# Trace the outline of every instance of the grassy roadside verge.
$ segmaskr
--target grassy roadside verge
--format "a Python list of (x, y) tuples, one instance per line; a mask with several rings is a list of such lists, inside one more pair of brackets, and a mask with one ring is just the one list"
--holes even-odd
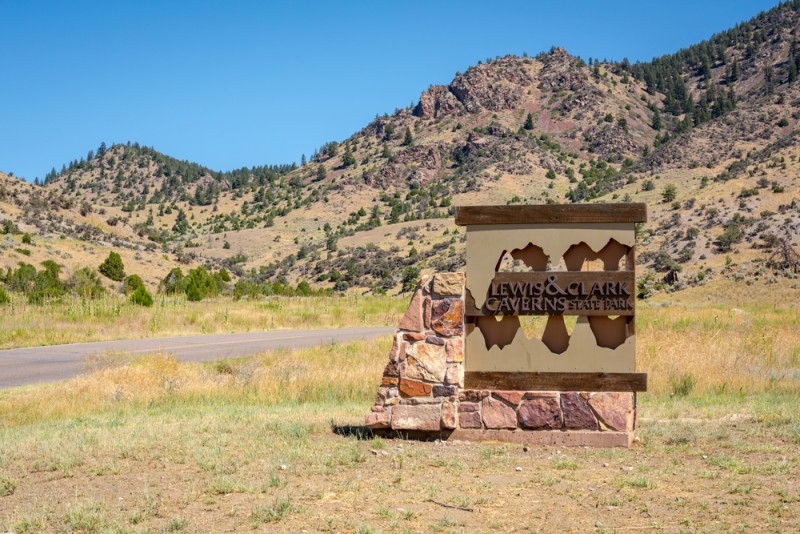
[(93, 300), (67, 296), (60, 301), (45, 305), (30, 305), (16, 294), (11, 304), (0, 307), (0, 349), (41, 345), (201, 334), (230, 333), (284, 329), (338, 328), (345, 327), (395, 325), (408, 304), (405, 298), (380, 296), (271, 297), (267, 299), (233, 301), (229, 296), (198, 302), (190, 302), (179, 296), (157, 296), (152, 307), (147, 308), (131, 304), (121, 296), (109, 295)]

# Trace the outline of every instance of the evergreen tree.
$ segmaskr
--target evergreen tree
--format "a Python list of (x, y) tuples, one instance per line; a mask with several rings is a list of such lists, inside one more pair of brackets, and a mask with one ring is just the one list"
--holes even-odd
[(98, 269), (101, 274), (114, 281), (122, 281), (125, 277), (125, 272), (123, 263), (121, 257), (118, 253), (112, 251), (104, 262), (100, 265)]
[(410, 127), (406, 127), (403, 143), (402, 142), (403, 146), (412, 146), (414, 142), (413, 136)]
[(524, 127), (525, 130), (533, 130), (534, 128), (533, 117), (533, 113), (529, 112), (523, 127)]
[(172, 228), (172, 231), (179, 234), (183, 234), (187, 232), (189, 228), (188, 221), (185, 212), (180, 208), (175, 222)]

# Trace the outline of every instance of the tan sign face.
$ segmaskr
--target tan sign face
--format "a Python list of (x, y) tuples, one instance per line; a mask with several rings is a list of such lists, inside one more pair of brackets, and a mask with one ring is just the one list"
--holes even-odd
[[(647, 219), (642, 205), (570, 206), (470, 207), (463, 212), (461, 223), (467, 225), (467, 241), (465, 381), (469, 382), (471, 376), (503, 373), (524, 378), (534, 375), (568, 373), (628, 375), (635, 372), (634, 332), (635, 292), (634, 257), (635, 221)], [(519, 317), (528, 315), (548, 316), (544, 328), (530, 330)], [(579, 316), (576, 321), (565, 316)]]

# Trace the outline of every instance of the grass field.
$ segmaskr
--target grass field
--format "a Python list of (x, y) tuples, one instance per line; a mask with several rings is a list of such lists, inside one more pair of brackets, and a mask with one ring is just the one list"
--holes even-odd
[(167, 355), (150, 355), (126, 361), (115, 357), (95, 361), (98, 371), (66, 382), (0, 392), (0, 531), (27, 532), (301, 532), (488, 532), (537, 531), (794, 532), (800, 530), (800, 343), (796, 299), (769, 302), (770, 294), (750, 302), (743, 291), (736, 306), (721, 302), (726, 290), (669, 295), (639, 305), (637, 320), (639, 368), (650, 374), (650, 392), (639, 395), (640, 427), (631, 450), (601, 450), (472, 443), (387, 440), (347, 434), (348, 425), (359, 425), (371, 404), (389, 348), (389, 339), (264, 354), (254, 358), (202, 364), (179, 364)]
[(72, 297), (47, 305), (31, 305), (19, 295), (12, 295), (14, 301), (9, 305), (0, 307), (0, 349), (41, 345), (201, 334), (228, 333), (285, 329), (338, 328), (342, 327), (395, 325), (408, 304), (402, 298), (383, 296), (275, 297), (267, 299), (233, 301), (229, 296), (192, 303), (182, 296), (157, 296), (154, 306), (147, 308), (130, 304), (124, 296), (108, 295), (95, 300)]

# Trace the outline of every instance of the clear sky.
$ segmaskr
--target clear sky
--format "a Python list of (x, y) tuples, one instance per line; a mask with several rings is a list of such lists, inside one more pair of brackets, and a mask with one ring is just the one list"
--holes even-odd
[(532, 56), (556, 44), (583, 58), (645, 60), (689, 46), (777, 4), (777, 0), (651, 1), (644, 0), (476, 1), (285, 1), (72, 1), (0, 0), (0, 170), (33, 180), (105, 143), (136, 141), (178, 158), (192, 160), (218, 170), (297, 161), (328, 141), (345, 139), (378, 115), (412, 103), (431, 84), (448, 84), (456, 73), (486, 58), (526, 52)]

